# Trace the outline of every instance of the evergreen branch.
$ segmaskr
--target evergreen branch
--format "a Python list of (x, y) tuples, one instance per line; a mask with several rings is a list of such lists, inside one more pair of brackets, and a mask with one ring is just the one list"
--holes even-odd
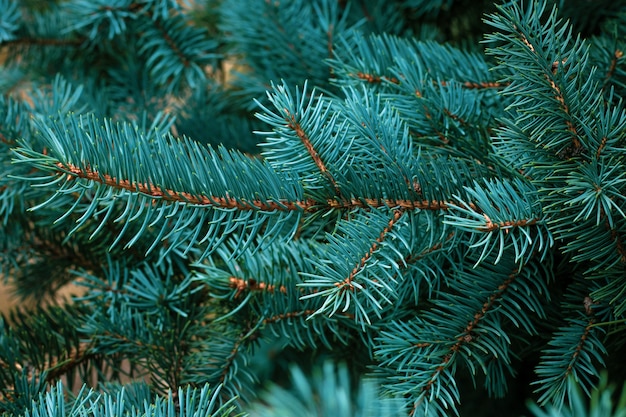
[(480, 212), (475, 212), (462, 204), (458, 206), (453, 205), (448, 213), (444, 222), (457, 228), (471, 233), (468, 243), (473, 248), (483, 248), (482, 253), (478, 260), (480, 262), (493, 251), (497, 251), (496, 263), (500, 259), (506, 247), (511, 244), (515, 249), (515, 259), (520, 261), (538, 252), (544, 257), (549, 249), (553, 244), (553, 238), (548, 228), (533, 186), (520, 180), (509, 181), (503, 180), (493, 180), (480, 185), (476, 183), (472, 188), (466, 187), (467, 195), (479, 205)]
[(498, 286), (496, 291), (491, 294), (487, 300), (483, 304), (479, 311), (475, 313), (472, 321), (468, 323), (462, 334), (457, 337), (457, 342), (450, 350), (453, 352), (457, 352), (463, 343), (470, 343), (474, 337), (472, 334), (474, 330), (485, 317), (488, 312), (493, 309), (497, 301), (503, 297), (505, 292), (510, 288), (513, 282), (519, 275), (519, 269), (515, 268), (503, 282)]
[[(347, 345), (350, 339), (345, 336), (346, 323), (349, 328), (354, 321), (354, 314), (338, 313), (332, 318), (321, 316), (309, 316), (319, 308), (321, 302), (315, 298), (300, 299), (305, 291), (300, 285), (303, 281), (301, 273), (309, 270), (307, 261), (318, 259), (323, 253), (319, 244), (300, 240), (287, 242), (283, 245), (274, 245), (257, 252), (253, 256), (248, 250), (235, 260), (230, 254), (231, 250), (223, 247), (218, 249), (216, 253), (221, 259), (218, 263), (219, 267), (205, 264), (197, 266), (203, 271), (197, 273), (197, 280), (202, 282), (209, 288), (208, 292), (215, 298), (220, 300), (235, 301), (235, 297), (242, 294), (233, 285), (235, 281), (241, 288), (244, 281), (249, 284), (251, 280), (232, 280), (233, 276), (254, 276), (254, 288), (260, 287), (262, 282), (265, 290), (244, 289), (247, 293), (243, 301), (236, 300), (236, 310), (246, 317), (252, 317), (268, 327), (267, 332), (294, 347), (302, 349), (320, 342), (330, 349), (337, 340)], [(289, 335), (284, 340), (283, 335)]]
[[(385, 330), (380, 332), (377, 354), (381, 360), (380, 366), (385, 370), (394, 369), (397, 373), (387, 376), (391, 383), (388, 388), (399, 394), (408, 395), (413, 399), (413, 414), (417, 413), (418, 409), (450, 409), (458, 399), (458, 392), (454, 386), (447, 385), (454, 379), (458, 365), (464, 364), (474, 376), (478, 367), (486, 374), (485, 384), (490, 393), (502, 394), (506, 389), (505, 372), (511, 370), (510, 338), (507, 334), (507, 323), (522, 328), (529, 334), (536, 333), (529, 315), (532, 311), (541, 317), (545, 316), (539, 296), (546, 291), (544, 274), (550, 270), (536, 260), (521, 267), (515, 264), (510, 257), (503, 258), (504, 264), (495, 265), (493, 256), (477, 269), (460, 270), (449, 282), (451, 291), (440, 292), (442, 299), (436, 300), (434, 308), (409, 321), (395, 322)], [(470, 290), (480, 294), (480, 299), (465, 297)]]
[[(95, 194), (84, 207), (80, 197), (65, 213), (64, 217), (79, 209), (86, 211), (77, 221), (77, 227), (94, 220), (100, 223), (99, 232), (106, 219), (120, 206), (102, 201), (105, 194), (124, 197), (126, 207), (116, 221), (126, 220), (117, 241), (129, 230), (129, 226), (145, 209), (148, 216), (142, 218), (143, 223), (135, 232), (135, 238), (130, 240), (128, 247), (152, 226), (160, 224), (152, 246), (168, 238), (170, 250), (186, 240), (190, 243), (207, 225), (201, 218), (210, 217), (217, 221), (215, 227), (238, 228), (254, 230), (265, 224), (267, 233), (277, 237), (284, 228), (292, 225), (268, 214), (283, 213), (282, 220), (303, 212), (299, 206), (277, 207), (276, 202), (302, 201), (300, 184), (285, 180), (289, 173), (275, 172), (263, 162), (221, 149), (214, 151), (187, 140), (175, 140), (157, 131), (147, 136), (132, 124), (115, 124), (108, 120), (101, 123), (94, 118), (81, 118), (71, 115), (59, 120), (41, 121), (44, 146), (48, 148), (47, 155), (34, 150), (30, 144), (26, 144), (15, 153), (21, 162), (29, 162), (41, 169), (70, 175), (50, 177), (29, 178), (33, 181), (61, 183), (60, 191), (41, 207), (62, 196), (75, 193), (84, 197), (92, 186)], [(212, 250), (212, 243), (226, 238), (229, 234), (211, 234), (206, 236), (208, 250)], [(162, 220), (167, 211), (178, 214), (174, 224)], [(88, 189), (84, 187), (85, 182), (71, 180), (77, 176), (87, 177), (92, 184)], [(238, 180), (242, 177), (253, 179), (260, 187)], [(106, 187), (93, 187), (94, 183), (102, 183)], [(262, 208), (279, 210), (263, 213)], [(218, 208), (208, 212), (202, 208)], [(203, 197), (204, 193), (217, 198)], [(233, 211), (238, 206), (244, 210)]]
[(244, 342), (250, 336), (242, 333), (239, 338), (235, 341), (231, 350), (225, 360), (223, 364), (223, 369), (220, 375), (219, 380), (220, 384), (222, 384), (226, 381), (241, 347)]
[(383, 81), (388, 81), (390, 86), (403, 83), (407, 77), (416, 71), (398, 71), (400, 62), (405, 61), (413, 62), (415, 68), (419, 71), (426, 69), (433, 80), (444, 83), (450, 80), (455, 80), (469, 88), (484, 87), (493, 88), (501, 86), (489, 71), (489, 67), (480, 55), (465, 52), (447, 45), (429, 41), (422, 41), (383, 34), (384, 35), (356, 36), (349, 39), (345, 38), (340, 41), (336, 50), (335, 59), (330, 61), (339, 82), (344, 83), (353, 80), (361, 80), (371, 84), (379, 84)]
[[(275, 132), (279, 134), (280, 138), (269, 138), (263, 146), (268, 150), (264, 152), (264, 157), (278, 168), (283, 166), (285, 160), (299, 161), (298, 173), (301, 178), (312, 186), (322, 187), (327, 182), (332, 186), (335, 196), (341, 197), (341, 190), (334, 176), (328, 167), (328, 162), (334, 162), (335, 155), (340, 154), (339, 150), (333, 144), (343, 148), (347, 145), (342, 143), (346, 133), (341, 134), (342, 125), (337, 126), (337, 114), (333, 115), (326, 99), (322, 97), (316, 98), (315, 89), (311, 92), (308, 101), (307, 83), (303, 88), (301, 93), (298, 87), (294, 98), (284, 82), (281, 86), (273, 86), (273, 92), (267, 94), (276, 111), (272, 111), (259, 103), (265, 114), (258, 114), (257, 117), (272, 126)], [(328, 140), (331, 135), (337, 137), (330, 144)]]
[(123, 344), (131, 347), (131, 349), (138, 348), (142, 350), (159, 352), (164, 353), (167, 351), (165, 346), (154, 343), (147, 343), (134, 337), (129, 337), (123, 334), (110, 331), (105, 331), (93, 336), (97, 342), (94, 346), (94, 351), (98, 352), (111, 346), (103, 346), (105, 341), (107, 345), (114, 345)]
[(259, 282), (255, 279), (250, 279), (246, 280), (242, 278), (238, 278), (233, 276), (229, 278), (229, 286), (237, 290), (233, 298), (237, 298), (245, 291), (256, 291), (273, 293), (274, 291), (278, 291), (282, 293), (287, 293), (287, 288), (283, 285), (277, 287), (274, 285), (263, 282)]
[[(60, 162), (54, 163), (59, 169), (61, 175), (66, 175), (70, 178), (81, 178), (102, 184), (115, 189), (141, 193), (143, 195), (164, 201), (176, 203), (182, 203), (197, 206), (208, 206), (223, 209), (236, 209), (244, 211), (253, 211), (260, 210), (266, 212), (276, 211), (281, 212), (315, 212), (325, 209), (340, 209), (344, 210), (363, 209), (396, 208), (400, 210), (422, 210), (445, 211), (449, 209), (450, 203), (446, 201), (379, 199), (372, 198), (332, 199), (321, 203), (311, 199), (290, 201), (285, 199), (269, 200), (251, 200), (211, 195), (193, 195), (188, 192), (162, 188), (148, 183), (142, 183), (132, 182), (127, 179), (120, 179), (112, 177), (108, 174), (99, 172), (89, 168), (84, 168)], [(477, 212), (481, 210), (472, 203), (468, 203), (468, 207)]]
[(395, 224), (402, 216), (404, 214), (402, 210), (393, 210), (393, 216), (385, 228), (381, 231), (379, 236), (371, 245), (369, 249), (360, 260), (358, 264), (343, 281), (335, 283), (335, 286), (341, 291), (358, 291), (353, 282), (357, 274), (361, 272), (374, 253), (388, 236)]
[[(516, 3), (507, 8), (500, 8), (502, 15), (490, 16), (489, 24), (503, 32), (489, 36), (492, 41), (505, 42), (507, 46), (500, 46), (489, 51), (500, 59), (500, 67), (515, 71), (507, 77), (512, 83), (503, 93), (513, 96), (516, 101), (511, 108), (516, 108), (516, 128), (506, 126), (505, 131), (510, 138), (514, 136), (517, 144), (527, 146), (530, 152), (519, 165), (530, 167), (535, 166), (548, 172), (552, 163), (578, 157), (599, 139), (595, 134), (589, 134), (589, 130), (598, 127), (597, 119), (588, 112), (588, 108), (605, 108), (603, 95), (597, 79), (593, 75), (597, 69), (590, 65), (587, 43), (579, 38), (573, 40), (571, 25), (558, 20), (556, 8), (551, 9), (544, 22), (542, 16), (548, 2), (542, 1), (522, 12), (521, 5)], [(518, 149), (517, 154), (524, 154)]]
[[(553, 218), (555, 213), (560, 213), (552, 222), (552, 230), (556, 237), (564, 241), (563, 251), (575, 254), (573, 260), (580, 263), (589, 272), (596, 270), (610, 268), (624, 262), (626, 252), (622, 242), (626, 225), (623, 221), (626, 210), (626, 197), (624, 193), (626, 182), (626, 177), (622, 171), (622, 163), (616, 161), (614, 156), (607, 155), (600, 158), (570, 166), (556, 167), (548, 180), (553, 183), (554, 190), (547, 193), (543, 199), (546, 203), (545, 212)], [(620, 111), (619, 121), (626, 122), (626, 115)], [(594, 251), (588, 252), (591, 247)]]
[(203, 28), (192, 26), (180, 15), (175, 15), (163, 21), (152, 19), (144, 19), (142, 27), (145, 32), (140, 39), (140, 54), (147, 53), (146, 65), (152, 76), (158, 84), (167, 85), (168, 93), (180, 87), (180, 83), (184, 80), (188, 86), (193, 88), (206, 83), (205, 67), (213, 63), (217, 56), (214, 52), (217, 47), (217, 42), (207, 37), (207, 33)]
[[(471, 90), (473, 89), (477, 90), (488, 89), (502, 89), (509, 86), (511, 82), (486, 81), (478, 82), (472, 81), (468, 81), (456, 80), (463, 87)], [(444, 87), (449, 85), (449, 83), (443, 80), (438, 82), (438, 84)], [(434, 83), (437, 81), (433, 81)]]
[[(210, 206), (225, 209), (279, 211), (292, 211), (313, 210), (318, 203), (310, 200), (296, 201), (281, 200), (277, 201), (267, 200), (255, 200), (249, 201), (232, 197), (193, 195), (187, 192), (161, 188), (150, 183), (136, 183), (126, 179), (120, 179), (112, 177), (108, 174), (98, 172), (89, 168), (83, 168), (69, 164), (58, 162), (56, 164), (62, 172), (67, 172), (70, 178), (84, 178), (116, 189), (137, 192), (141, 194), (165, 201), (182, 203), (200, 206)], [(340, 207), (338, 203), (329, 201), (329, 205)]]
[[(575, 156), (582, 152), (582, 145), (579, 139), (579, 134), (577, 129), (572, 122), (572, 116), (570, 110), (563, 93), (554, 78), (550, 76), (548, 72), (544, 72), (544, 76), (554, 94), (554, 97), (561, 107), (561, 109), (565, 115), (565, 122), (568, 130), (572, 136), (572, 149), (566, 149), (563, 154)], [(527, 46), (531, 53), (536, 56), (539, 61), (542, 57), (538, 55), (534, 47), (521, 30), (518, 34), (523, 44)], [(564, 59), (560, 62), (556, 61), (552, 62), (551, 73), (555, 76), (559, 68), (559, 67), (566, 64), (566, 59)]]
[(619, 60), (621, 60), (624, 56), (624, 52), (619, 49), (615, 49), (612, 59), (611, 59), (609, 67), (604, 77), (604, 85), (608, 84), (608, 83), (613, 77)]
[(288, 123), (287, 127), (293, 130), (300, 140), (301, 140), (310, 156), (322, 174), (328, 177), (334, 188), (337, 196), (341, 196), (341, 192), (335, 180), (330, 173), (312, 144), (310, 139), (296, 120), (294, 115), (289, 113), (287, 109), (286, 114)]
[[(488, 171), (496, 171), (501, 162), (492, 156), (493, 151), (491, 143), (490, 132), (495, 125), (495, 118), (502, 111), (499, 107), (502, 100), (495, 88), (471, 88), (476, 83), (497, 83), (497, 81), (486, 81), (468, 82), (462, 79), (458, 80), (453, 77), (467, 74), (455, 74), (455, 70), (451, 69), (435, 78), (435, 74), (431, 74), (428, 68), (415, 67), (414, 61), (418, 57), (408, 56), (397, 59), (393, 72), (403, 80), (394, 90), (386, 95), (403, 120), (409, 127), (413, 137), (421, 144), (440, 148), (440, 152), (462, 160), (475, 159), (486, 172), (479, 175), (494, 175)], [(416, 113), (415, 107), (422, 110)]]
[[(448, 348), (448, 352), (443, 357), (443, 361), (437, 365), (431, 375), (427, 378), (427, 382), (420, 388), (419, 401), (415, 401), (412, 411), (410, 415), (413, 415), (421, 403), (432, 389), (434, 384), (439, 380), (442, 372), (451, 366), (457, 356), (461, 352), (463, 345), (468, 344), (471, 346), (479, 336), (474, 333), (490, 312), (493, 311), (497, 303), (501, 303), (505, 293), (510, 289), (511, 285), (519, 276), (519, 271), (516, 267), (488, 298), (482, 305), (480, 309), (475, 312), (472, 319), (456, 338), (456, 342)], [(432, 346), (424, 342), (413, 345), (417, 348), (423, 349)], [(497, 352), (493, 351), (494, 356), (497, 357)]]
[(77, 347), (68, 352), (65, 358), (55, 358), (44, 368), (46, 371), (46, 378), (48, 382), (53, 382), (65, 375), (71, 374), (69, 371), (76, 368), (82, 364), (96, 357), (97, 355), (91, 351), (91, 344), (89, 343), (83, 342)]
[(307, 317), (313, 315), (315, 312), (315, 310), (310, 310), (294, 311), (290, 312), (280, 313), (276, 315), (269, 317), (264, 318), (263, 321), (264, 324), (269, 324), (288, 319), (299, 317)]
[(574, 349), (572, 354), (570, 362), (564, 372), (563, 378), (566, 379), (572, 374), (577, 358), (583, 351), (586, 341), (590, 334), (591, 329), (595, 323), (595, 318), (590, 318), (586, 325), (578, 343)]
[(602, 355), (607, 353), (599, 337), (603, 332), (601, 328), (593, 326), (597, 322), (593, 314), (587, 317), (569, 320), (567, 325), (559, 328), (549, 343), (550, 347), (543, 352), (542, 359), (536, 371), (540, 379), (532, 383), (539, 386), (536, 392), (541, 392), (539, 402), (544, 404), (548, 402), (552, 402), (561, 407), (571, 388), (568, 384), (570, 376), (580, 383), (583, 390), (587, 393), (594, 384), (596, 372), (596, 364), (603, 365)]
[(366, 81), (367, 83), (374, 84), (378, 84), (384, 81), (389, 82), (394, 84), (398, 84), (401, 82), (397, 78), (393, 77), (389, 77), (383, 76), (367, 73), (362, 72), (358, 72), (355, 74), (348, 74), (349, 76)]
[[(402, 210), (391, 209), (358, 213), (358, 217), (338, 223), (337, 228), (341, 239), (334, 235), (327, 235), (328, 244), (323, 255), (324, 261), (313, 265), (313, 272), (302, 273), (309, 278), (301, 285), (316, 288), (314, 292), (301, 296), (303, 300), (320, 297), (325, 299), (315, 314), (327, 313), (330, 317), (339, 311), (344, 312), (349, 311), (354, 314), (356, 322), (363, 326), (371, 323), (370, 314), (379, 316), (382, 309), (382, 302), (391, 304), (396, 295), (397, 277), (401, 277), (405, 265), (395, 263), (395, 259), (404, 259), (410, 251), (413, 243), (407, 233), (410, 229), (408, 214)], [(341, 265), (332, 259), (343, 254)]]
[(185, 54), (168, 33), (166, 29), (157, 22), (155, 22), (155, 27), (160, 31), (165, 42), (178, 58), (184, 67), (187, 68), (191, 66), (192, 62)]
[(238, 397), (245, 400), (247, 396), (254, 388), (249, 385), (254, 382), (255, 377), (247, 362), (249, 359), (243, 349), (248, 343), (257, 339), (260, 322), (255, 325), (247, 323), (235, 322), (227, 323), (222, 321), (200, 324), (195, 331), (202, 334), (202, 338), (194, 340), (195, 336), (192, 337), (193, 348), (185, 359), (186, 363), (183, 376), (185, 382), (197, 385), (207, 383), (223, 385), (223, 396)]

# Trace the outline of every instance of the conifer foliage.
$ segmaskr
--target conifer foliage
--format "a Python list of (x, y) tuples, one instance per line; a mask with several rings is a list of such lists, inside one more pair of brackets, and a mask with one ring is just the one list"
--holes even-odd
[[(626, 114), (623, 101), (626, 94), (626, 8), (613, 1), (589, 11), (584, 2), (513, 1), (497, 6), (488, 2), (404, 0), (203, 0), (60, 0), (52, 2), (0, 0), (0, 161), (1, 273), (16, 296), (39, 303), (37, 308), (15, 308), (0, 319), (0, 415), (91, 416), (247, 416), (416, 416), (534, 414), (538, 416), (624, 415), (624, 394), (615, 406), (611, 380), (624, 371), (626, 316)], [(54, 302), (55, 294), (69, 282), (81, 289), (70, 302)]]

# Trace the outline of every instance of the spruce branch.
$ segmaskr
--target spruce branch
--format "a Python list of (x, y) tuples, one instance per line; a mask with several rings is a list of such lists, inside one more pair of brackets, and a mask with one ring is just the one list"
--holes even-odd
[(574, 387), (569, 382), (571, 376), (579, 383), (578, 387), (588, 392), (595, 383), (593, 371), (596, 367), (596, 363), (602, 366), (604, 362), (602, 357), (606, 352), (601, 340), (602, 329), (594, 326), (596, 319), (592, 316), (585, 319), (581, 318), (570, 321), (567, 325), (560, 328), (549, 343), (550, 347), (544, 351), (542, 361), (536, 370), (539, 380), (533, 383), (538, 386), (537, 391), (541, 393), (539, 401), (544, 404), (553, 403), (559, 408), (564, 404), (566, 398), (572, 395), (571, 391)]
[[(533, 335), (536, 331), (531, 319), (518, 311), (524, 306), (531, 312), (541, 317), (545, 316), (539, 295), (546, 290), (542, 275), (548, 271), (535, 259), (521, 268), (508, 258), (505, 265), (495, 265), (493, 255), (488, 262), (482, 263), (478, 268), (460, 271), (449, 284), (453, 292), (442, 293), (442, 300), (436, 300), (434, 308), (407, 322), (393, 322), (389, 330), (381, 330), (376, 353), (380, 356), (383, 376), (386, 368), (392, 367), (400, 373), (388, 375), (387, 387), (394, 392), (411, 395), (414, 414), (418, 409), (424, 412), (430, 408), (440, 410), (452, 407), (459, 401), (459, 393), (453, 382), (458, 367), (462, 366), (468, 369), (473, 377), (480, 368), (486, 376), (486, 385), (490, 392), (502, 395), (505, 391), (506, 381), (502, 379), (511, 363), (510, 343), (510, 325)], [(471, 287), (480, 286), (482, 300), (474, 299), (469, 300), (464, 296)]]
[[(64, 217), (79, 209), (84, 212), (77, 220), (76, 230), (91, 220), (94, 212), (102, 218), (93, 234), (97, 234), (117, 207), (113, 204), (100, 205), (105, 196), (117, 195), (126, 205), (114, 221), (123, 223), (114, 245), (128, 232), (135, 233), (126, 246), (131, 245), (149, 230), (156, 226), (152, 250), (158, 242), (167, 240), (172, 249), (188, 240), (186, 251), (190, 248), (192, 238), (203, 233), (209, 251), (229, 235), (214, 234), (220, 224), (227, 230), (235, 228), (256, 233), (264, 225), (267, 236), (292, 235), (295, 229), (282, 220), (324, 210), (384, 209), (388, 207), (400, 209), (446, 211), (449, 205), (448, 201), (399, 198), (415, 196), (414, 186), (406, 184), (409, 174), (401, 174), (404, 179), (398, 197), (386, 196), (371, 188), (372, 182), (364, 182), (348, 170), (349, 177), (341, 181), (355, 188), (354, 197), (348, 199), (325, 192), (325, 200), (315, 191), (306, 199), (307, 190), (316, 190), (317, 186), (305, 182), (284, 180), (292, 176), (292, 171), (277, 171), (265, 162), (221, 149), (213, 150), (188, 140), (176, 140), (158, 133), (147, 137), (136, 126), (70, 115), (39, 122), (46, 151), (42, 153), (26, 143), (15, 151), (16, 160), (56, 174), (50, 177), (43, 175), (29, 180), (47, 184), (59, 184), (58, 192), (38, 207), (48, 206), (65, 195), (77, 194), (76, 202), (67, 207)], [(172, 229), (166, 218), (179, 211), (185, 215), (178, 218)], [(133, 230), (129, 227), (144, 211), (147, 215)], [(206, 222), (199, 219), (211, 219), (212, 227), (205, 231)], [(396, 163), (390, 167), (401, 173), (403, 166)], [(388, 151), (382, 152), (388, 158), (392, 158)], [(319, 173), (316, 164), (311, 165)]]
[(619, 49), (615, 49), (609, 65), (609, 67), (604, 77), (604, 85), (608, 84), (613, 77), (619, 61), (624, 57), (624, 52)]
[[(550, 1), (510, 2), (485, 19), (497, 33), (487, 36), (488, 50), (473, 46), (475, 10), (457, 2), (403, 0), (294, 0), (290, 1), (220, 0), (191, 4), (170, 0), (70, 0), (38, 7), (31, 2), (0, 0), (0, 43), (12, 68), (0, 81), (0, 258), (7, 282), (36, 297), (74, 277), (85, 291), (56, 316), (0, 322), (0, 413), (50, 416), (185, 415), (281, 414), (472, 415), (476, 396), (484, 407), (503, 405), (510, 414), (522, 414), (515, 403), (530, 396), (569, 412), (564, 400), (592, 394), (602, 367), (618, 373), (626, 306), (626, 186), (623, 150), (626, 125), (622, 14), (616, 8), (579, 13), (570, 4), (552, 8)], [(51, 386), (55, 379), (75, 381), (79, 376), (98, 388)], [(292, 371), (293, 389), (288, 389), (283, 372), (295, 362), (303, 371)], [(321, 357), (347, 362), (347, 369), (317, 362)], [(39, 38), (82, 43), (48, 45)], [(372, 382), (354, 387), (347, 375)], [(240, 145), (262, 139), (260, 150)], [(281, 384), (263, 395), (260, 385)], [(464, 41), (447, 42), (458, 29)], [(436, 30), (444, 20), (455, 27)]]
[[(558, 20), (556, 9), (552, 8), (545, 21), (540, 20), (546, 7), (546, 2), (540, 2), (535, 6), (523, 11), (519, 5), (506, 9), (501, 9), (501, 15), (490, 16), (490, 24), (504, 33), (489, 36), (491, 42), (510, 42), (506, 47), (491, 48), (492, 53), (499, 58), (503, 67), (516, 60), (523, 62), (524, 68), (533, 68), (531, 77), (518, 72), (510, 77), (512, 84), (505, 92), (514, 96), (533, 95), (537, 99), (521, 102), (517, 106), (524, 116), (518, 119), (517, 124), (523, 124), (531, 139), (543, 144), (546, 150), (554, 150), (554, 156), (560, 159), (568, 159), (578, 156), (589, 148), (588, 139), (584, 138), (583, 131), (589, 117), (585, 110), (601, 104), (601, 98), (596, 81), (587, 75), (593, 73), (588, 64), (588, 49), (586, 43), (580, 39), (573, 40), (571, 26)], [(537, 105), (539, 100), (546, 105), (550, 104), (552, 111), (541, 114)], [(559, 131), (568, 133), (566, 136), (546, 133)]]

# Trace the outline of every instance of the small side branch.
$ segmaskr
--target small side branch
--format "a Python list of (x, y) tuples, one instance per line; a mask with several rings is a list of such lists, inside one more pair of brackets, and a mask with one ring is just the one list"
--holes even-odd
[(401, 82), (397, 78), (393, 77), (380, 76), (373, 74), (361, 72), (357, 72), (356, 74), (349, 74), (349, 75), (365, 81), (371, 84), (379, 84), (385, 81), (390, 82), (394, 84), (398, 84)]
[(301, 125), (297, 122), (294, 116), (285, 109), (285, 111), (288, 116), (288, 127), (294, 131), (305, 147), (307, 151), (322, 174), (330, 181), (334, 188), (337, 196), (341, 195), (340, 189), (336, 181), (332, 175), (328, 170), (324, 162), (313, 145), (309, 137), (303, 129)]
[[(565, 121), (566, 126), (572, 137), (570, 146), (560, 152), (559, 156), (566, 159), (580, 154), (583, 150), (582, 144), (580, 141), (578, 132), (572, 121), (570, 110), (566, 102), (563, 94), (560, 88), (549, 74), (545, 73), (544, 77), (550, 86), (554, 94), (554, 97), (560, 105), (562, 111), (566, 114)], [(523, 33), (519, 32), (519, 35), (522, 42), (532, 53), (536, 54), (536, 50)], [(554, 62), (552, 65), (552, 74), (553, 76), (566, 61)]]
[(585, 344), (589, 336), (591, 330), (595, 323), (595, 318), (591, 317), (589, 320), (572, 355), (570, 362), (566, 370), (563, 375), (563, 379), (566, 380), (572, 372), (572, 370), (577, 359), (583, 350)]
[(233, 276), (229, 278), (229, 287), (236, 289), (235, 298), (238, 298), (242, 292), (247, 291), (252, 291), (273, 293), (276, 291), (285, 294), (287, 291), (286, 287), (282, 285), (278, 287), (274, 285), (256, 281), (255, 279), (250, 279), (246, 280), (242, 278), (238, 278)]
[(493, 232), (502, 229), (506, 232), (514, 228), (532, 226), (536, 224), (540, 220), (536, 218), (528, 220), (524, 219), (520, 220), (496, 222), (493, 222), (487, 215), (483, 213), (483, 218), (484, 216), (486, 222), (485, 226), (479, 228), (478, 230), (482, 232)]
[[(511, 84), (507, 82), (483, 81), (485, 82), (466, 81), (461, 83), (464, 88), (472, 90), (495, 89), (501, 89), (506, 87)], [(438, 84), (445, 87), (449, 84), (445, 81), (438, 82)], [(437, 83), (436, 80), (432, 82)]]
[(361, 259), (358, 265), (353, 269), (349, 275), (344, 281), (335, 283), (335, 285), (342, 290), (354, 291), (355, 287), (352, 283), (355, 277), (364, 267), (375, 252), (383, 242), (394, 226), (401, 217), (404, 211), (398, 209), (394, 211), (393, 216), (390, 220), (385, 228), (381, 232), (378, 238), (373, 242), (368, 251)]
[(312, 310), (308, 310), (296, 311), (283, 313), (272, 316), (264, 319), (262, 323), (267, 324), (275, 323), (280, 321), (298, 317), (307, 316), (314, 314), (316, 310)]
[[(423, 111), (426, 118), (437, 135), (442, 143), (446, 146), (449, 142), (449, 139), (445, 135), (445, 134), (438, 129), (435, 125), (434, 120), (432, 114), (426, 104), (422, 104)], [(420, 90), (416, 90), (414, 93), (418, 99), (422, 99), (423, 96)]]
[[(493, 307), (498, 299), (504, 294), (518, 275), (519, 270), (515, 268), (508, 276), (498, 287), (496, 291), (490, 295), (488, 299), (483, 304), (480, 310), (475, 313), (473, 319), (467, 325), (463, 331), (458, 337), (456, 343), (450, 347), (449, 351), (444, 357), (443, 361), (437, 366), (426, 384), (422, 389), (422, 394), (431, 390), (433, 385), (439, 376), (448, 366), (454, 355), (459, 351), (463, 344), (470, 343), (473, 341), (474, 337), (472, 333)], [(419, 348), (428, 347), (428, 344), (421, 344), (414, 346)], [(415, 404), (411, 414), (413, 415), (418, 404)]]
[(614, 242), (615, 242), (615, 246), (620, 256), (620, 262), (625, 263), (626, 263), (626, 249), (623, 244), (622, 239), (619, 233), (615, 228), (611, 228), (611, 237)]
[(609, 68), (605, 76), (604, 80), (604, 84), (607, 84), (609, 81), (614, 75), (614, 73), (617, 67), (618, 61), (623, 58), (624, 54), (622, 50), (616, 49), (610, 63)]
[(504, 282), (498, 286), (497, 290), (490, 296), (488, 300), (484, 302), (482, 308), (474, 316), (473, 320), (469, 322), (463, 332), (463, 334), (458, 337), (457, 342), (451, 349), (453, 351), (458, 351), (462, 344), (471, 342), (473, 339), (472, 333), (479, 323), (492, 308), (497, 300), (501, 298), (518, 275), (519, 271), (520, 270), (516, 269), (512, 271)]

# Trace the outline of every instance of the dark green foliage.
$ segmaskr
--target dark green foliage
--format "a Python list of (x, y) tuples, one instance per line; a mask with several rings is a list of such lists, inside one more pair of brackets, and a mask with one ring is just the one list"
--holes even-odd
[[(0, 263), (4, 280), (19, 298), (46, 304), (9, 311), (0, 323), (0, 415), (132, 415), (371, 416), (523, 415), (529, 411), (538, 416), (623, 415), (623, 395), (615, 409), (609, 379), (622, 375), (626, 323), (626, 179), (624, 175), (626, 10), (617, 3), (588, 10), (583, 2), (514, 1), (498, 6), (491, 2), (403, 0), (213, 0), (202, 1), (142, 0), (37, 2), (0, 0), (0, 228)], [(55, 295), (71, 281), (78, 287), (70, 303), (56, 302)]]

